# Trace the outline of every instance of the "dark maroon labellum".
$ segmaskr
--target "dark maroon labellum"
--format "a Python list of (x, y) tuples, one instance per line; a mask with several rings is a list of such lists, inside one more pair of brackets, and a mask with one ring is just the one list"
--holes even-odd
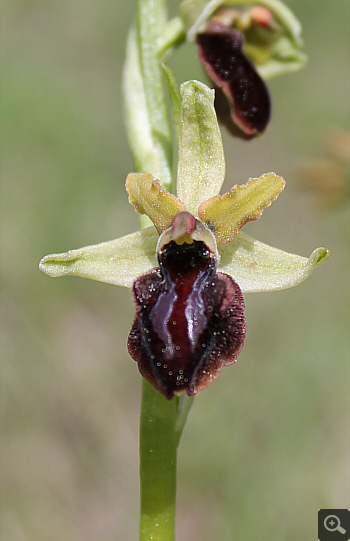
[[(270, 120), (271, 106), (268, 90), (264, 82), (256, 71), (253, 65), (245, 56), (242, 51), (243, 45), (243, 34), (237, 30), (218, 23), (211, 23), (206, 31), (197, 35), (198, 55), (208, 74), (219, 90), (216, 102), (218, 116), (232, 132), (237, 132), (236, 126), (242, 133), (243, 137), (250, 138), (266, 129)], [(222, 104), (222, 92), (228, 101), (228, 107)]]
[(175, 393), (187, 392), (188, 395), (194, 395), (207, 387), (219, 374), (224, 366), (234, 363), (243, 345), (246, 329), (243, 295), (238, 285), (230, 276), (216, 272), (216, 263), (212, 253), (203, 241), (196, 240), (190, 244), (184, 243), (180, 245), (173, 241), (165, 245), (158, 254), (159, 270), (155, 269), (135, 281), (133, 290), (137, 313), (129, 336), (128, 345), (129, 353), (137, 362), (142, 376), (168, 399), (172, 398)]

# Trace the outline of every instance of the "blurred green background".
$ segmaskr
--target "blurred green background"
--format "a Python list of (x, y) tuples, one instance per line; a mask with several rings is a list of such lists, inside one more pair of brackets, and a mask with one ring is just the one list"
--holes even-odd
[[(141, 383), (136, 364), (127, 356), (126, 341), (135, 310), (128, 290), (76, 278), (52, 279), (38, 272), (38, 262), (43, 255), (116, 238), (138, 228), (138, 218), (128, 203), (123, 181), (133, 166), (123, 127), (121, 76), (127, 30), (133, 19), (136, 3), (107, 0), (2, 0), (2, 193), (1, 197), (2, 275), (1, 399), (2, 541), (135, 541), (138, 536), (138, 423)], [(288, 188), (258, 222), (248, 225), (244, 230), (258, 239), (288, 251), (308, 256), (315, 247), (322, 245), (334, 251), (331, 260), (297, 288), (279, 293), (246, 295), (247, 338), (237, 366), (226, 368), (220, 378), (196, 399), (180, 445), (178, 475), (177, 541), (311, 540), (317, 538), (317, 509), (349, 507), (349, 200), (334, 206), (320, 206), (317, 190), (304, 190), (300, 167), (311, 159), (324, 159), (323, 139), (335, 128), (349, 128), (349, 33), (350, 5), (348, 0), (288, 1), (302, 22), (309, 65), (302, 71), (269, 82), (274, 107), (272, 124), (264, 138), (246, 144), (223, 134), (227, 160), (226, 188), (272, 170), (286, 178)], [(170, 62), (179, 83), (189, 78), (206, 79), (196, 59), (195, 47), (185, 46)]]

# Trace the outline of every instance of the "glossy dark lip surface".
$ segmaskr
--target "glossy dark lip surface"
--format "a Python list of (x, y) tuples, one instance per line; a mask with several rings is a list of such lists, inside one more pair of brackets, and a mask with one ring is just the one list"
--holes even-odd
[(128, 345), (129, 353), (137, 362), (141, 374), (169, 400), (174, 394), (184, 391), (189, 395), (194, 395), (208, 386), (219, 374), (223, 366), (234, 362), (243, 345), (246, 328), (244, 316), (244, 305), (242, 293), (232, 278), (224, 274), (216, 272), (216, 263), (213, 255), (202, 241), (195, 241), (191, 244), (178, 245), (173, 241), (166, 245), (158, 256), (160, 267), (137, 279), (134, 284), (133, 290), (137, 313), (129, 337)]
[(209, 76), (217, 87), (223, 92), (229, 102), (229, 113), (231, 120), (241, 131), (245, 137), (249, 138), (266, 130), (271, 116), (271, 104), (268, 90), (264, 82), (255, 70), (254, 66), (246, 57), (242, 51), (243, 43), (243, 35), (239, 31), (217, 23), (211, 23), (206, 31), (197, 35), (198, 56)]

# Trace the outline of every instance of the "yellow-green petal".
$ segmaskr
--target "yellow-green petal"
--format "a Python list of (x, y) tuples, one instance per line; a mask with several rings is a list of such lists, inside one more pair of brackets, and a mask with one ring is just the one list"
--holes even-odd
[(264, 209), (270, 205), (278, 196), (284, 188), (285, 184), (283, 178), (273, 173), (267, 173), (258, 178), (250, 178), (246, 184), (239, 186), (235, 186), (228, 192), (222, 196), (216, 196), (202, 203), (198, 211), (199, 218), (214, 232), (218, 245), (220, 246), (229, 242), (234, 238), (246, 222), (256, 220), (260, 217)]
[(159, 234), (170, 227), (174, 217), (177, 213), (186, 211), (185, 205), (177, 198), (165, 190), (161, 185), (160, 181), (148, 173), (130, 173), (127, 178), (126, 182), (126, 186), (129, 196), (129, 201), (135, 208), (136, 212), (146, 215), (151, 219)]
[(182, 84), (180, 90), (182, 98), (181, 117), (179, 134), (177, 195), (185, 205), (190, 213), (197, 217), (198, 207), (203, 201), (219, 193), (225, 178), (225, 162), (221, 136), (214, 107), (214, 91), (198, 81), (190, 81)]
[(332, 253), (324, 248), (318, 248), (314, 250), (309, 258), (287, 253), (262, 243), (245, 234), (241, 231), (232, 242), (219, 248), (221, 258), (218, 270), (232, 276), (244, 293), (265, 292), (286, 289), (297, 285), (310, 276), (313, 270), (328, 260)]
[(130, 288), (137, 277), (157, 266), (156, 253), (156, 247), (158, 236), (153, 226), (152, 227), (136, 232), (115, 240), (70, 251), (65, 253), (48, 255), (41, 260), (39, 266), (40, 270), (52, 277), (58, 277), (68, 275), (83, 277), (103, 282)]

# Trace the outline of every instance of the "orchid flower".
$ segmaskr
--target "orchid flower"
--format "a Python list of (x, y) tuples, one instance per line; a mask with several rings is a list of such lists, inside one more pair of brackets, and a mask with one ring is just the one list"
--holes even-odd
[(300, 22), (294, 14), (281, 0), (184, 0), (180, 6), (181, 19), (185, 28), (187, 40), (195, 43), (198, 34), (204, 31), (212, 21), (221, 23), (227, 27), (233, 28), (241, 32), (244, 36), (244, 43), (243, 52), (246, 56), (255, 66), (260, 76), (266, 79), (285, 73), (296, 71), (305, 65), (307, 58), (301, 50), (303, 43), (301, 35), (302, 29)]
[(141, 374), (168, 399), (184, 392), (191, 396), (206, 388), (219, 374), (224, 366), (234, 363), (243, 345), (246, 328), (242, 293), (280, 290), (296, 285), (308, 277), (312, 271), (330, 257), (330, 252), (323, 248), (315, 249), (309, 258), (289, 254), (261, 243), (240, 231), (244, 224), (261, 216), (262, 211), (274, 201), (286, 185), (284, 180), (272, 172), (250, 180), (245, 185), (235, 186), (223, 196), (219, 195), (225, 176), (225, 163), (222, 142), (214, 107), (214, 91), (198, 81), (189, 81), (181, 86), (181, 118), (179, 130), (177, 185), (177, 197), (163, 188), (160, 181), (147, 172), (129, 174), (126, 183), (130, 201), (138, 213), (148, 216), (153, 226), (112, 241), (59, 254), (48, 255), (41, 260), (40, 269), (52, 277), (67, 275), (80, 276), (116, 285), (132, 288), (137, 311), (128, 344), (130, 354), (137, 361)]
[(210, 0), (184, 0), (180, 7), (181, 17), (185, 28), (188, 41), (198, 43), (198, 57), (217, 90), (215, 106), (219, 119), (233, 135), (249, 139), (264, 132), (268, 126), (271, 115), (271, 103), (268, 90), (264, 80), (282, 73), (298, 70), (306, 63), (306, 57), (302, 52), (301, 25), (289, 8), (278, 0)]

